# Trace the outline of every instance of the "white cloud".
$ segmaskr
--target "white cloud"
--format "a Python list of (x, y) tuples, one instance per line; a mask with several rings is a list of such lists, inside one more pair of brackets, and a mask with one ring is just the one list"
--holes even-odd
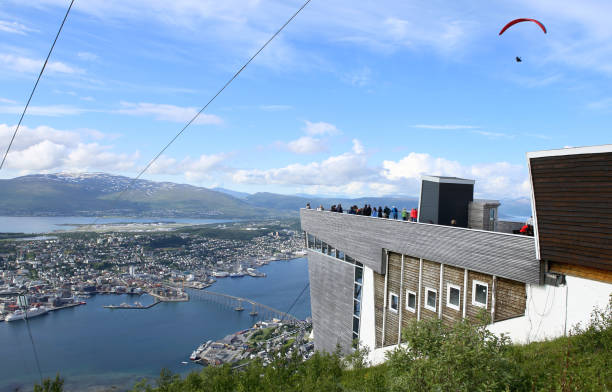
[[(159, 104), (139, 102), (139, 103), (121, 102), (122, 108), (117, 111), (118, 113), (130, 115), (145, 116), (152, 116), (157, 120), (185, 123), (193, 118), (197, 114), (198, 109), (191, 107), (183, 107), (167, 104)], [(219, 116), (211, 114), (202, 113), (194, 123), (197, 124), (221, 124), (223, 121)]]
[(315, 122), (305, 121), (305, 126), (304, 130), (307, 134), (312, 136), (323, 135), (335, 135), (340, 133), (336, 126), (332, 124), (324, 122)]
[(221, 164), (229, 158), (228, 154), (221, 153), (219, 154), (202, 155), (195, 160), (188, 156), (179, 162), (174, 158), (168, 157), (164, 155), (160, 156), (150, 167), (149, 172), (151, 174), (184, 175), (186, 179), (198, 181), (205, 179), (210, 179), (218, 171), (223, 171), (228, 170)]
[(296, 140), (287, 143), (287, 148), (292, 152), (299, 154), (312, 154), (327, 151), (327, 147), (325, 143), (320, 139), (309, 136), (303, 136)]
[(7, 21), (3, 20), (0, 20), (0, 31), (16, 34), (22, 35), (26, 35), (29, 31), (30, 32), (36, 31), (24, 25), (14, 21), (12, 22)]
[[(47, 106), (29, 106), (27, 112), (28, 115), (57, 117), (72, 115), (77, 115), (82, 113), (87, 110), (83, 109), (69, 105), (49, 105)], [(23, 106), (9, 105), (11, 106), (0, 106), (0, 113), (13, 114), (21, 114), (23, 110)]]
[(0, 103), (13, 104), (17, 103), (16, 102), (16, 101), (5, 98), (0, 97)]
[(256, 169), (242, 170), (237, 170), (233, 175), (234, 182), (252, 184), (310, 185), (334, 184), (340, 186), (359, 180), (366, 180), (376, 172), (367, 166), (367, 159), (364, 153), (363, 147), (358, 141), (354, 139), (352, 151), (336, 156), (332, 156), (320, 162), (313, 162), (306, 164), (291, 164), (282, 168), (265, 170)]
[[(43, 60), (33, 59), (12, 54), (0, 53), (0, 67), (13, 71), (23, 73), (39, 73), (44, 62)], [(45, 72), (63, 74), (81, 74), (85, 72), (81, 69), (67, 64), (63, 62), (55, 61), (49, 61), (45, 69)]]
[(446, 124), (417, 124), (412, 126), (414, 128), (426, 129), (437, 130), (454, 130), (473, 129), (477, 129), (481, 127), (469, 125)]
[(259, 108), (262, 110), (266, 111), (270, 111), (272, 112), (289, 110), (293, 109), (293, 107), (289, 105), (261, 105)]
[(386, 179), (403, 183), (408, 193), (415, 194), (420, 183), (421, 176), (425, 174), (451, 176), (474, 179), (476, 180), (475, 190), (478, 194), (490, 197), (522, 197), (530, 195), (526, 168), (521, 165), (515, 165), (505, 162), (498, 162), (466, 166), (456, 161), (433, 157), (427, 154), (413, 152), (398, 161), (383, 161), (381, 174)]
[(77, 57), (85, 61), (94, 61), (98, 59), (99, 58), (98, 55), (95, 54), (90, 52), (79, 52), (78, 54), (77, 52)]
[[(98, 171), (113, 170), (126, 170), (135, 166), (135, 162), (138, 157), (138, 153), (129, 154), (112, 152), (113, 146), (92, 143), (82, 140), (84, 135), (101, 139), (103, 134), (98, 131), (91, 130), (68, 131), (55, 129), (47, 126), (41, 126), (34, 128), (22, 126), (14, 141), (5, 163), (7, 170), (16, 170), (22, 173), (36, 171), (59, 171), (63, 170), (78, 171), (94, 170)], [(5, 151), (16, 127), (6, 124), (0, 124), (0, 150)]]

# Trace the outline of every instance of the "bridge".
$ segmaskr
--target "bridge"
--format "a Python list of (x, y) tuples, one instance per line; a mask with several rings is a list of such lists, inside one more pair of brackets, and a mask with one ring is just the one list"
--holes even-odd
[(206, 290), (188, 290), (192, 299), (198, 299), (217, 303), (223, 306), (226, 306), (236, 311), (248, 311), (251, 316), (254, 317), (260, 316), (261, 319), (266, 320), (276, 318), (290, 322), (297, 323), (301, 322), (295, 316), (249, 299)]

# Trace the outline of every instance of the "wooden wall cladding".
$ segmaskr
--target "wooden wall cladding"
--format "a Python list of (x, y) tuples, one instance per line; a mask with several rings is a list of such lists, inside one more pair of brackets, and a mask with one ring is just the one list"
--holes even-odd
[(612, 271), (612, 153), (596, 153), (530, 158), (530, 166), (535, 202), (541, 260), (552, 262), (583, 266)]

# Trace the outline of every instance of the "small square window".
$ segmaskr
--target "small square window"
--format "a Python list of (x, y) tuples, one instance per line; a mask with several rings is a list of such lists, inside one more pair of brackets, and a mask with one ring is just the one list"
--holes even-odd
[(488, 284), (484, 282), (474, 280), (472, 290), (472, 303), (477, 306), (486, 308), (488, 301)]
[(437, 290), (430, 288), (426, 288), (425, 290), (426, 294), (426, 298), (425, 307), (427, 309), (435, 312), (437, 307), (436, 308), (437, 302)]
[(406, 290), (406, 310), (413, 312), (413, 313), (416, 312), (416, 292)]
[(399, 299), (398, 295), (394, 293), (390, 293), (389, 309), (393, 312), (398, 312), (399, 306)]
[(461, 289), (459, 286), (448, 283), (447, 286), (447, 306), (451, 308), (456, 310), (460, 310), (460, 301)]

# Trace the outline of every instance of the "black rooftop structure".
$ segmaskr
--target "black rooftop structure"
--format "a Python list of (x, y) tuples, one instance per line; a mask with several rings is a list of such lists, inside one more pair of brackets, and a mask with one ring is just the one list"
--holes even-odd
[(473, 200), (474, 184), (474, 180), (455, 177), (436, 176), (424, 175), (422, 178), (422, 182), (419, 206), (419, 211), (418, 221), (422, 223), (430, 223), (450, 226), (453, 219), (457, 222), (454, 226), (468, 228), (468, 211), (469, 205)]

